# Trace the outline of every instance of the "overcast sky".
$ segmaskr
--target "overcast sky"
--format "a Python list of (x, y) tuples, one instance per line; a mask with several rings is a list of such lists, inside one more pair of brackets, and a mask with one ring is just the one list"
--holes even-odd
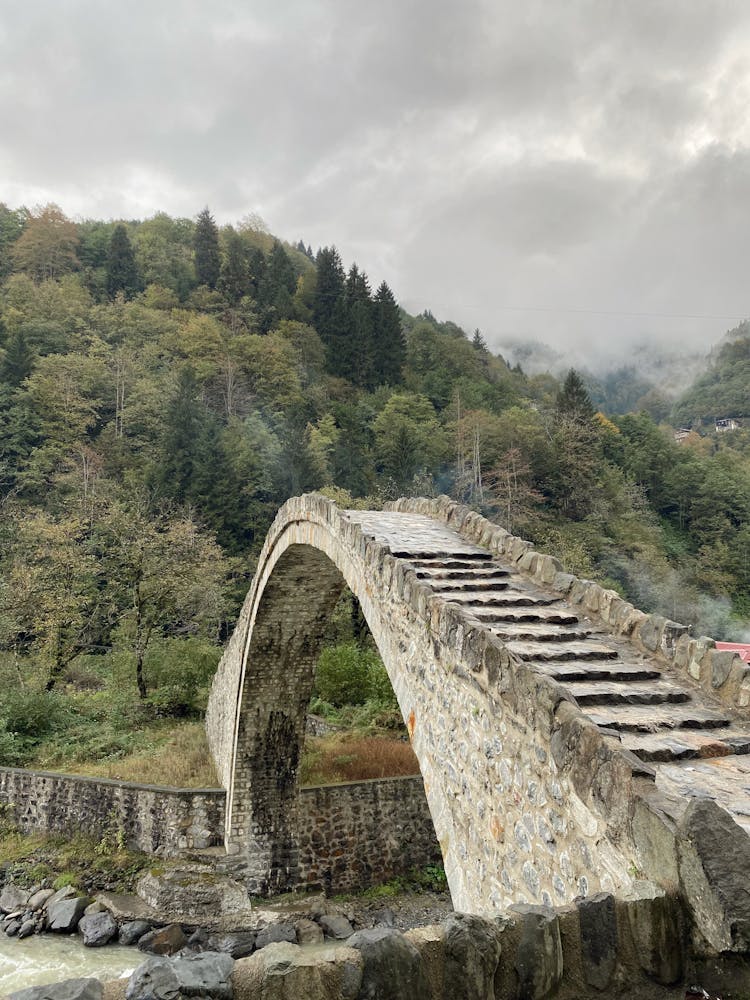
[(282, 238), (338, 247), (346, 264), (356, 259), (376, 284), (384, 277), (406, 307), (481, 328), (493, 348), (517, 337), (547, 341), (572, 361), (586, 353), (633, 355), (634, 345), (657, 342), (677, 350), (713, 342), (747, 313), (750, 182), (750, 6), (746, 0), (563, 0), (217, 0), (0, 0), (0, 199), (15, 207), (55, 201), (72, 217), (145, 218), (159, 210), (192, 217), (207, 203), (220, 223), (255, 212)]

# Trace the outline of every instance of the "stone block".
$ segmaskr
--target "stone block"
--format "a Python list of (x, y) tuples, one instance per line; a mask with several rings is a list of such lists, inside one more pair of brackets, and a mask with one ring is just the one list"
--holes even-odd
[(729, 678), (735, 659), (740, 660), (735, 651), (731, 650), (721, 650), (713, 648), (706, 652), (703, 662), (709, 663), (709, 668), (712, 688), (716, 689), (722, 687)]
[(654, 652), (660, 647), (663, 632), (666, 625), (666, 620), (663, 616), (655, 615), (647, 615), (639, 622), (634, 631), (634, 636), (647, 651)]
[(389, 928), (380, 927), (369, 930), (357, 931), (346, 943), (361, 953), (363, 962), (362, 982), (359, 994), (360, 1000), (431, 1000), (429, 984), (418, 949), (399, 931)]
[(679, 824), (677, 845), (678, 851), (680, 887), (698, 927), (710, 946), (718, 952), (725, 951), (747, 952), (750, 948), (750, 836), (712, 799), (696, 798), (691, 801)]
[(303, 949), (288, 943), (274, 943), (250, 957), (236, 961), (232, 976), (234, 1000), (329, 1000), (358, 1000), (362, 983), (362, 955), (355, 949), (342, 945)]
[(515, 967), (518, 978), (518, 1000), (543, 1000), (554, 995), (562, 980), (563, 970), (563, 955), (558, 918), (550, 907), (518, 905), (511, 907), (511, 913), (517, 917), (520, 923), (520, 938), (515, 957)]
[(676, 895), (668, 895), (663, 891), (654, 888), (650, 894), (621, 904), (627, 915), (627, 923), (633, 944), (636, 961), (649, 978), (666, 987), (672, 986), (682, 981), (685, 971), (686, 943), (680, 902)]
[(601, 893), (582, 900), (577, 903), (580, 931), (580, 940), (582, 971), (587, 984), (601, 991), (605, 990), (611, 982), (617, 964), (618, 950), (618, 940), (615, 901), (612, 895)]

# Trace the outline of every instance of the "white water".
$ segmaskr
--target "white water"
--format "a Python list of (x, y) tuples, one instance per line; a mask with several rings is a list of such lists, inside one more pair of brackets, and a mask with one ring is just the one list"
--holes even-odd
[(147, 958), (135, 949), (115, 945), (102, 948), (85, 948), (77, 936), (33, 935), (20, 941), (0, 934), (0, 998), (13, 990), (80, 977), (115, 979), (131, 971)]

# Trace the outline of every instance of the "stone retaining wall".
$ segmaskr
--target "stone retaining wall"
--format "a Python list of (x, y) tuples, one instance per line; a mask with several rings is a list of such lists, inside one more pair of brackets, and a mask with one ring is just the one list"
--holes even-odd
[[(125, 842), (145, 852), (172, 856), (222, 843), (226, 793), (220, 789), (181, 789), (11, 768), (0, 768), (0, 805), (6, 805), (19, 828), (26, 833), (86, 833), (97, 838), (122, 834)], [(420, 775), (309, 788), (300, 790), (301, 850), (300, 883), (340, 892), (381, 882), (441, 859)]]
[(202, 848), (221, 843), (224, 811), (225, 792), (217, 789), (184, 789), (128, 783), (115, 780), (10, 768), (0, 768), (0, 803), (8, 807), (17, 826), (25, 833), (84, 833), (96, 837), (121, 834), (127, 843), (147, 853), (162, 853), (171, 857), (189, 849)]

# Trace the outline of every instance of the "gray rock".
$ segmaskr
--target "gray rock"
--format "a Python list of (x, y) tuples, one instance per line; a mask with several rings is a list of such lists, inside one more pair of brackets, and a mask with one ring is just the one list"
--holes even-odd
[(324, 940), (323, 931), (319, 924), (312, 920), (306, 918), (302, 918), (295, 923), (296, 939), (299, 945), (307, 945), (322, 944)]
[(17, 935), (22, 925), (21, 919), (15, 918), (7, 923), (4, 928), (5, 934), (9, 937), (13, 937)]
[(20, 939), (30, 936), (36, 931), (37, 927), (36, 921), (33, 919), (25, 919), (19, 928), (17, 936)]
[(418, 949), (397, 930), (383, 927), (357, 931), (347, 940), (347, 945), (361, 952), (363, 960), (362, 982), (357, 1000), (429, 1000), (431, 994)]
[(31, 987), (10, 994), (8, 1000), (102, 1000), (103, 994), (103, 986), (98, 980), (77, 978), (54, 984)]
[(470, 1000), (494, 997), (494, 982), (501, 955), (501, 939), (502, 929), (499, 924), (473, 915), (453, 913), (444, 922), (445, 986), (443, 992), (453, 1000)]
[(180, 989), (177, 975), (170, 960), (161, 956), (149, 959), (138, 967), (133, 973), (128, 981), (125, 995), (127, 1000), (180, 1000)]
[(652, 898), (640, 898), (629, 902), (627, 908), (628, 920), (638, 962), (645, 973), (662, 985), (671, 986), (682, 981), (685, 969), (685, 937), (680, 903), (676, 896), (656, 890)]
[(194, 996), (203, 1000), (232, 1000), (231, 974), (235, 962), (229, 955), (209, 952), (199, 954), (170, 959), (165, 957), (150, 958), (134, 971), (126, 988), (126, 1000), (180, 1000)]
[(40, 889), (31, 895), (28, 901), (28, 907), (33, 910), (41, 910), (48, 901), (54, 894), (54, 890), (50, 889)]
[(283, 942), (292, 943), (296, 943), (296, 932), (293, 925), (282, 923), (277, 923), (264, 928), (258, 932), (255, 944), (256, 951), (271, 943), (278, 943)]
[(208, 942), (211, 951), (229, 955), (234, 959), (244, 958), (250, 955), (255, 949), (257, 934), (253, 931), (239, 931), (211, 937)]
[(46, 908), (60, 901), (77, 897), (79, 892), (72, 886), (68, 885), (52, 893), (46, 902)]
[(152, 931), (143, 935), (138, 941), (137, 946), (139, 950), (162, 956), (175, 954), (187, 945), (187, 938), (179, 924), (171, 924), (164, 928)]
[(230, 979), (235, 960), (230, 955), (214, 952), (204, 952), (199, 954), (176, 958), (172, 960), (177, 977), (181, 994), (186, 997), (212, 998), (210, 1000), (232, 1000), (232, 987)]
[(318, 921), (326, 936), (338, 940), (344, 940), (351, 936), (354, 930), (351, 924), (347, 918), (341, 915), (335, 914), (324, 914), (320, 916)]
[(23, 910), (27, 907), (29, 898), (29, 892), (12, 884), (8, 884), (2, 890), (0, 894), (0, 910), (5, 913), (9, 914), (17, 910)]
[(750, 949), (750, 836), (712, 799), (692, 799), (682, 818), (678, 830), (678, 849), (680, 884), (698, 929), (716, 951), (734, 951), (745, 952)]
[(147, 920), (135, 920), (126, 922), (120, 926), (118, 939), (120, 944), (125, 945), (132, 945), (139, 941), (139, 939), (152, 930), (152, 925)]
[(588, 984), (599, 990), (604, 990), (610, 982), (617, 963), (618, 940), (614, 897), (608, 894), (600, 893), (577, 902), (580, 931), (582, 966), (585, 979)]
[(78, 928), (83, 937), (83, 944), (88, 947), (101, 947), (112, 941), (117, 934), (118, 929), (117, 924), (113, 918), (107, 911), (84, 914), (79, 923)]
[(95, 900), (87, 906), (83, 916), (99, 913), (106, 912), (106, 908), (99, 900)]
[(75, 931), (86, 908), (91, 901), (88, 897), (82, 896), (75, 898), (67, 898), (54, 902), (50, 901), (47, 907), (47, 926), (49, 930), (62, 933), (71, 933)]
[(553, 995), (562, 981), (563, 959), (559, 922), (553, 910), (547, 907), (526, 905), (516, 905), (509, 909), (521, 919), (521, 935), (515, 961), (515, 966), (519, 981), (520, 995), (526, 1000), (542, 1000)]

